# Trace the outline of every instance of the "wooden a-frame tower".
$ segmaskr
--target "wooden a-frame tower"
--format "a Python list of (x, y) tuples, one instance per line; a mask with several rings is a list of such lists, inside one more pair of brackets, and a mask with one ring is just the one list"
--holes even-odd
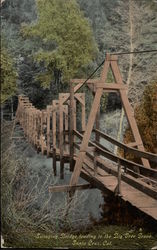
[[(72, 174), (70, 182), (70, 186), (74, 186), (77, 185), (85, 157), (88, 150), (88, 143), (95, 123), (96, 121), (96, 127), (100, 126), (99, 125), (99, 119), (100, 101), (102, 96), (104, 92), (119, 92), (124, 110), (129, 124), (134, 138), (134, 143), (133, 141), (132, 146), (136, 146), (139, 150), (144, 151), (144, 147), (135, 119), (133, 110), (129, 102), (127, 95), (127, 86), (123, 82), (121, 74), (118, 66), (117, 59), (118, 59), (116, 55), (111, 55), (107, 54), (106, 57), (101, 75), (99, 79), (90, 79), (86, 82), (94, 94), (94, 98), (85, 131), (77, 158), (74, 166), (74, 170)], [(107, 76), (110, 69), (111, 69), (114, 77), (115, 81), (114, 83), (107, 83)], [(75, 83), (82, 85), (85, 79), (71, 79), (71, 85)], [(142, 158), (142, 164), (146, 167), (150, 168), (149, 161), (146, 159)], [(71, 99), (74, 93), (73, 94), (71, 90)], [(71, 151), (72, 149), (72, 139), (71, 141)], [(71, 121), (72, 119), (72, 110), (71, 112)], [(73, 90), (75, 92), (74, 87)]]

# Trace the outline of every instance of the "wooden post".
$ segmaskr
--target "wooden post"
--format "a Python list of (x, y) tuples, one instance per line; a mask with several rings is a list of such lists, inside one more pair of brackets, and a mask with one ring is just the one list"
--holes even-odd
[(33, 110), (31, 109), (30, 115), (31, 119), (31, 123), (30, 132), (30, 141), (32, 144), (32, 140), (33, 128)]
[(95, 151), (94, 152), (94, 176), (98, 175), (97, 174), (97, 155)]
[(84, 104), (81, 104), (82, 108), (82, 131), (84, 132), (86, 128), (86, 123), (85, 110), (85, 96), (83, 93), (82, 97)]
[(30, 141), (30, 108), (28, 111), (28, 141)]
[(26, 113), (27, 111), (27, 123), (26, 136), (28, 139), (29, 127), (29, 110), (27, 109)]
[(70, 129), (69, 133), (70, 131), (69, 135), (70, 149), (70, 171), (73, 171), (74, 167), (74, 145), (73, 147), (74, 141), (74, 132), (73, 134), (74, 126), (74, 86), (72, 82), (70, 85)]
[(39, 114), (37, 109), (36, 112), (36, 117), (35, 115), (36, 119), (36, 131), (35, 144), (36, 148), (38, 145), (38, 126)]
[(54, 176), (58, 175), (57, 174), (56, 163), (56, 148), (53, 148), (53, 168)]
[(64, 179), (64, 160), (63, 158), (64, 154), (63, 156), (64, 152), (64, 147), (63, 132), (63, 106), (61, 96), (59, 99), (59, 140), (60, 156), (60, 178), (63, 179)]
[(37, 112), (37, 149), (39, 149), (40, 143), (40, 135), (41, 121), (41, 112), (39, 109)]
[(36, 144), (36, 134), (37, 130), (36, 123), (36, 109), (34, 109), (33, 116), (33, 141), (34, 147)]
[(41, 118), (41, 139), (40, 137), (41, 141), (41, 151), (42, 155), (44, 152), (43, 145), (44, 147), (43, 143), (43, 139), (44, 135), (43, 131), (44, 127), (43, 129), (44, 125), (43, 127), (44, 123), (44, 111), (42, 111)]
[[(124, 173), (128, 172), (127, 171), (127, 167), (125, 165), (124, 169)], [(126, 160), (126, 150), (124, 148), (124, 157)]]
[(64, 111), (65, 115), (65, 122), (64, 120), (65, 124), (65, 141), (64, 139), (65, 143), (65, 149), (66, 153), (69, 153), (68, 146), (69, 142), (69, 138), (67, 133), (68, 131), (68, 106), (66, 105), (64, 105), (65, 113)]
[(50, 152), (50, 107), (47, 107), (47, 158), (49, 156)]
[(121, 195), (121, 165), (119, 159), (118, 161), (118, 187), (117, 185), (118, 190), (117, 191), (118, 195), (122, 196)]
[[(96, 125), (95, 123), (96, 129), (98, 129), (99, 131), (100, 125), (100, 106), (99, 106), (96, 116)], [(94, 174), (97, 174), (97, 164), (96, 159), (98, 155), (98, 153), (96, 149), (95, 148), (94, 155), (95, 159), (94, 157), (95, 161), (94, 159)], [(95, 135), (95, 139), (99, 144), (100, 140), (100, 136), (99, 133), (96, 132)]]
[(34, 122), (33, 135), (33, 143), (35, 147), (36, 144), (36, 134), (37, 130), (36, 123), (36, 108), (34, 111), (34, 119), (33, 117)]
[(52, 132), (53, 148), (53, 168), (54, 176), (58, 175), (57, 174), (56, 165), (56, 103), (57, 102), (53, 101), (52, 106), (53, 106), (52, 117)]
[(29, 110), (29, 117), (30, 115), (29, 124), (29, 141), (31, 144), (31, 131), (32, 127), (31, 129), (32, 125), (32, 113), (30, 108)]
[[(73, 108), (74, 112), (73, 110), (74, 114), (73, 113), (74, 116), (74, 128), (75, 130), (77, 126), (76, 125), (76, 100), (74, 98), (74, 104)], [(75, 135), (74, 137), (74, 142), (75, 140)]]
[(33, 145), (33, 143), (34, 129), (34, 109), (32, 109), (31, 112), (31, 141)]
[(27, 108), (23, 107), (23, 132), (25, 135), (25, 118), (26, 120), (25, 113), (26, 109)]
[(42, 122), (42, 111), (39, 111), (39, 115), (38, 126), (38, 150), (42, 149), (41, 148), (41, 139), (42, 129), (41, 131), (42, 127), (42, 124), (41, 126)]

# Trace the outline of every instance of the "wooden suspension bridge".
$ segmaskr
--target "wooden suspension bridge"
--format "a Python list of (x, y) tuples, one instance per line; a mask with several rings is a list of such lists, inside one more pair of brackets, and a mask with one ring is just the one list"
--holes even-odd
[[(52, 166), (55, 177), (57, 173), (56, 161), (60, 161), (60, 178), (64, 179), (64, 163), (69, 163), (72, 174), (69, 185), (53, 186), (49, 186), (49, 192), (58, 192), (62, 191), (72, 193), (76, 190), (81, 190), (89, 188), (97, 188), (104, 192), (117, 195), (125, 201), (127, 201), (140, 210), (157, 221), (157, 169), (150, 168), (150, 162), (155, 162), (157, 165), (157, 155), (145, 151), (134, 116), (132, 108), (128, 100), (127, 94), (127, 87), (123, 82), (118, 63), (118, 58), (114, 55), (107, 54), (103, 67), (100, 78), (96, 79), (72, 79), (70, 82), (70, 93), (59, 93), (59, 100), (53, 100), (51, 104), (46, 109), (42, 110), (35, 108), (26, 96), (20, 95), (18, 99), (18, 105), (15, 122), (19, 122), (23, 129), (25, 137), (34, 145), (38, 152), (41, 151), (41, 153), (53, 158)], [(120, 95), (125, 113), (133, 135), (134, 141), (126, 145), (118, 141), (101, 131), (99, 126), (100, 106), (100, 101), (104, 92), (116, 92)], [(94, 97), (87, 123), (85, 116), (85, 93), (78, 92), (85, 82), (88, 86)], [(116, 155), (100, 143), (102, 138), (124, 151), (124, 157)], [(76, 119), (77, 113), (77, 105), (81, 105), (81, 128), (77, 129)], [(126, 159), (128, 152), (140, 159), (141, 163), (139, 164)], [(115, 79), (113, 83), (107, 83), (107, 75), (109, 70), (111, 70)], [(89, 184), (79, 184), (79, 178), (80, 176), (86, 180)], [(92, 134), (94, 139), (90, 140)]]

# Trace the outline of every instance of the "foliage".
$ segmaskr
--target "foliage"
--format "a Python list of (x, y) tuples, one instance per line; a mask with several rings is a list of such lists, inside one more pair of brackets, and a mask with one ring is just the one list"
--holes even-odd
[(96, 53), (96, 47), (89, 24), (87, 19), (85, 19), (77, 4), (75, 0), (64, 1), (60, 0), (37, 0), (38, 18), (37, 22), (30, 25), (22, 27), (22, 33), (24, 37), (32, 37), (42, 41), (43, 46), (38, 52), (34, 54), (34, 59), (39, 63), (44, 63), (46, 69), (45, 71), (46, 79), (43, 74), (39, 78), (41, 81), (43, 86), (50, 86), (50, 80), (53, 76), (55, 80), (58, 84), (62, 81), (66, 81), (73, 77), (77, 72), (79, 67), (86, 65), (92, 60)]
[(42, 71), (42, 67), (41, 67), (34, 62), (31, 56), (31, 53), (37, 51), (41, 45), (38, 41), (28, 39), (24, 39), (20, 34), (21, 25), (23, 22), (28, 23), (36, 19), (37, 15), (36, 14), (36, 9), (35, 0), (8, 0), (4, 2), (1, 10), (2, 14), (2, 34), (5, 38), (5, 45), (8, 51), (12, 56), (16, 62), (16, 69), (18, 73), (17, 90), (17, 94), (24, 94), (28, 96), (33, 103), (35, 105), (40, 108), (44, 108), (52, 99), (54, 97), (52, 93), (55, 93), (55, 89), (50, 90), (42, 88), (39, 81), (36, 80), (35, 77), (38, 73)]
[(57, 83), (61, 83), (61, 76), (63, 81), (67, 81), (77, 73), (79, 67), (88, 64), (95, 55), (96, 47), (88, 21), (84, 18), (82, 13), (80, 10), (78, 5), (75, 0), (65, 1), (60, 0), (46, 1), (37, 0), (38, 18), (37, 22), (30, 25), (22, 27), (22, 32), (25, 37), (33, 37), (42, 40), (43, 46), (34, 56), (35, 60), (39, 63), (44, 62), (46, 68), (45, 72), (37, 78), (41, 80), (43, 86), (49, 86), (52, 75)]
[(54, 185), (58, 182), (57, 178), (54, 178), (51, 168), (46, 169), (44, 164), (39, 167), (39, 164), (31, 163), (29, 159), (35, 152), (25, 140), (26, 139), (15, 140), (11, 137), (22, 137), (23, 133), (19, 131), (18, 124), (14, 129), (14, 131), (12, 135), (14, 123), (5, 121), (2, 123), (1, 138), (2, 144), (1, 171), (2, 181), (1, 185), (2, 193), (1, 197), (2, 203), (2, 233), (7, 242), (13, 241), (18, 242), (19, 240), (19, 235), (26, 233), (25, 237), (22, 237), (22, 245), (29, 243), (26, 239), (29, 232), (43, 232), (53, 234), (56, 230), (59, 232), (64, 229), (70, 232), (82, 225), (86, 228), (88, 217), (83, 217), (83, 207), (81, 208), (85, 201), (87, 196), (82, 191), (81, 195), (76, 193), (72, 200), (69, 203), (65, 194), (58, 199), (54, 199), (55, 197), (48, 192), (49, 185)]
[[(153, 82), (152, 84), (147, 85), (145, 89), (143, 94), (143, 98), (140, 104), (136, 107), (135, 112), (135, 118), (137, 122), (138, 127), (146, 150), (153, 153), (157, 153), (157, 142), (156, 138), (157, 124), (157, 82)], [(125, 134), (125, 143), (127, 143), (132, 140), (132, 136), (131, 132), (128, 128)]]
[(1, 50), (1, 85), (1, 103), (3, 103), (10, 97), (15, 94), (16, 88), (16, 83), (17, 73), (14, 67), (12, 58), (10, 56), (5, 48), (3, 47)]

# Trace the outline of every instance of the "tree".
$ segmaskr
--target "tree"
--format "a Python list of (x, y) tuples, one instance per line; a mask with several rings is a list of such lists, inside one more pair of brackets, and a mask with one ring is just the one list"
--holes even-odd
[(58, 85), (62, 82), (67, 82), (71, 78), (75, 76), (79, 68), (88, 64), (94, 57), (96, 55), (97, 49), (88, 20), (84, 18), (83, 14), (80, 10), (78, 5), (75, 0), (61, 1), (63, 0), (36, 0), (37, 4), (38, 16), (37, 22), (22, 27), (22, 33), (24, 37), (31, 37), (42, 41), (43, 47), (33, 55), (35, 60), (39, 63), (44, 66), (43, 72), (38, 76), (43, 86), (49, 86), (52, 81), (52, 77), (54, 80), (56, 85)]
[(1, 104), (2, 104), (9, 98), (13, 95), (15, 94), (16, 88), (16, 82), (17, 74), (15, 70), (13, 65), (13, 61), (12, 59), (5, 48), (3, 47), (1, 50), (1, 85)]
[[(143, 141), (144, 146), (146, 150), (153, 153), (157, 153), (157, 142), (156, 138), (157, 134), (156, 135), (157, 127), (157, 83), (156, 81), (151, 84), (147, 85), (144, 91), (143, 96), (143, 97), (140, 104), (136, 107), (135, 112), (135, 116), (139, 130), (140, 133)], [(125, 137), (124, 142), (126, 143), (130, 142), (133, 138), (130, 129), (127, 129), (125, 133)], [(134, 159), (136, 160), (133, 156), (129, 155), (129, 159)]]

